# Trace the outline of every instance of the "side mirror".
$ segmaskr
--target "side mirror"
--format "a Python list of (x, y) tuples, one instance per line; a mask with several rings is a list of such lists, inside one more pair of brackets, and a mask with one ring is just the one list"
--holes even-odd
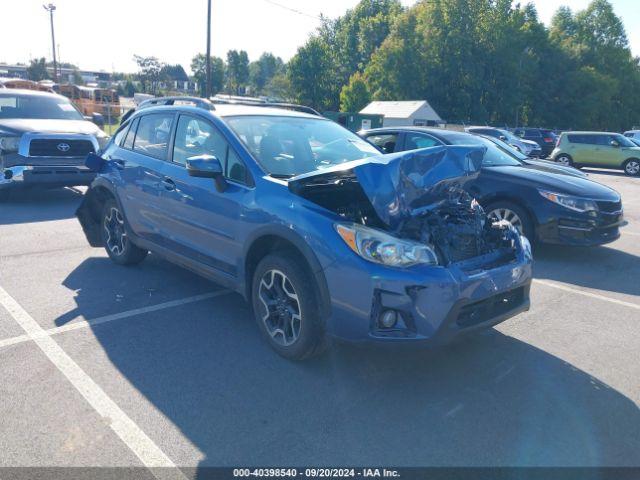
[(227, 184), (223, 174), (222, 166), (218, 158), (212, 155), (201, 155), (197, 156), (191, 157), (186, 160), (186, 165), (189, 176), (201, 178), (212, 178), (215, 182), (217, 191), (222, 193), (226, 190)]
[(507, 140), (507, 137), (503, 135), (500, 135), (499, 138), (500, 140), (505, 141)]
[(610, 146), (615, 147), (613, 148), (617, 148), (621, 145), (615, 140), (611, 140), (610, 142)]

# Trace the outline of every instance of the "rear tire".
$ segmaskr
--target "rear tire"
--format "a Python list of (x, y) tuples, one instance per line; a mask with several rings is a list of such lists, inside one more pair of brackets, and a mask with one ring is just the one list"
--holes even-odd
[(101, 219), (101, 234), (104, 246), (107, 253), (111, 260), (120, 265), (134, 265), (140, 263), (146, 258), (148, 251), (140, 248), (133, 244), (127, 233), (125, 226), (126, 223), (124, 215), (114, 198), (109, 198), (104, 204)]
[(507, 220), (515, 227), (533, 244), (535, 240), (535, 230), (533, 222), (529, 214), (520, 206), (512, 202), (500, 200), (487, 205), (484, 209), (490, 219), (494, 221), (499, 220)]
[(639, 176), (640, 174), (640, 160), (636, 159), (630, 159), (626, 161), (625, 161), (623, 165), (623, 168), (626, 175), (631, 176)]
[(315, 278), (311, 278), (307, 270), (295, 256), (282, 251), (270, 254), (263, 258), (257, 266), (253, 276), (251, 293), (254, 316), (263, 335), (274, 350), (283, 357), (293, 360), (303, 360), (320, 354), (327, 346), (325, 323), (320, 310), (318, 296), (314, 287)]

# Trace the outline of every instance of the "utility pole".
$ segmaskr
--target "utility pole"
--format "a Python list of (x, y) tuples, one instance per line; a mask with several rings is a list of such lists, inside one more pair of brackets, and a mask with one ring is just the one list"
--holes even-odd
[(57, 7), (52, 3), (47, 4), (49, 5), (43, 5), (44, 9), (49, 12), (50, 16), (51, 34), (52, 40), (53, 62), (54, 82), (58, 80), (57, 64), (56, 57), (56, 48), (54, 31), (53, 14)]
[(208, 2), (207, 25), (207, 37), (206, 60), (206, 77), (205, 96), (208, 100), (211, 96), (211, 0), (207, 0)]

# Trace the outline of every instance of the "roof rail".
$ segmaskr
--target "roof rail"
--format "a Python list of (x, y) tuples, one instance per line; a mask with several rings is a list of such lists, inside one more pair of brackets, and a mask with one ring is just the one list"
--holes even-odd
[(159, 97), (145, 100), (138, 105), (138, 109), (148, 108), (154, 106), (162, 106), (160, 105), (169, 106), (174, 105), (178, 102), (193, 103), (196, 107), (208, 110), (215, 110), (215, 107), (211, 101), (199, 97), (181, 96), (172, 96), (168, 97)]
[(320, 113), (311, 107), (303, 105), (288, 103), (276, 102), (272, 102), (265, 100), (253, 98), (247, 98), (231, 96), (216, 96), (211, 98), (211, 103), (216, 104), (243, 105), (248, 106), (263, 107), (280, 108), (309, 114), (317, 116), (322, 116)]

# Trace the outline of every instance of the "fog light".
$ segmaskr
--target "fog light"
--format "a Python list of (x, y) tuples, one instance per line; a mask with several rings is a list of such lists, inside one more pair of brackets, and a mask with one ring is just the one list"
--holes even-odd
[(13, 175), (13, 171), (8, 169), (4, 171), (4, 176), (6, 180), (8, 180), (12, 179)]
[(389, 329), (394, 327), (397, 322), (397, 312), (393, 310), (386, 310), (380, 315), (379, 322), (381, 327)]

